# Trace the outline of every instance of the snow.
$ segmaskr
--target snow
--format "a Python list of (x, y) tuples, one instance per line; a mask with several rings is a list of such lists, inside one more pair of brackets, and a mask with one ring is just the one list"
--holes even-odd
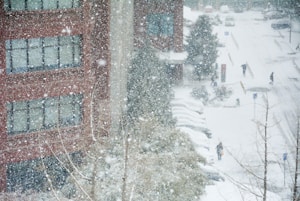
[(98, 59), (100, 60), (97, 60), (98, 65), (101, 66), (106, 66), (107, 63), (106, 60), (102, 59)]
[(66, 33), (70, 35), (72, 31), (69, 27), (67, 27), (63, 29), (62, 32), (62, 33)]
[(184, 61), (187, 57), (187, 52), (178, 52), (171, 51), (167, 52), (160, 52), (159, 55), (158, 55), (161, 60), (165, 60), (175, 63), (183, 63)]
[[(267, 184), (268, 183), (267, 201), (279, 201), (291, 200), (291, 190), (293, 186), (293, 176), (295, 168), (295, 135), (297, 128), (297, 117), (299, 113), (300, 84), (299, 80), (300, 66), (300, 51), (296, 51), (295, 47), (300, 43), (300, 21), (293, 21), (291, 36), (288, 29), (278, 30), (272, 30), (271, 23), (275, 20), (263, 21), (263, 15), (258, 11), (249, 11), (241, 13), (226, 13), (214, 12), (207, 14), (212, 16), (219, 15), (223, 23), (219, 25), (214, 25), (214, 30), (224, 47), (219, 47), (218, 68), (218, 76), (220, 73), (222, 64), (226, 64), (226, 77), (225, 82), (221, 82), (220, 75), (217, 81), (219, 86), (224, 86), (233, 93), (222, 100), (215, 98), (214, 89), (209, 80), (199, 82), (191, 80), (191, 69), (185, 67), (183, 85), (174, 87), (174, 98), (172, 102), (172, 111), (177, 120), (176, 126), (191, 138), (198, 153), (206, 158), (206, 164), (199, 164), (205, 174), (207, 174), (211, 182), (206, 186), (205, 194), (201, 197), (201, 201), (221, 201), (225, 200), (236, 201), (254, 201), (262, 199), (263, 189), (263, 181), (257, 177), (263, 178), (264, 149), (265, 145), (264, 137), (265, 131), (263, 126), (267, 124), (268, 166)], [(203, 86), (207, 88), (210, 95), (208, 102), (205, 104), (191, 95), (193, 88)], [(177, 62), (186, 60), (186, 52), (179, 53), (171, 51), (160, 54), (161, 59)], [(184, 7), (184, 17), (188, 25), (190, 25), (196, 21), (201, 12)], [(117, 167), (119, 160), (108, 155), (102, 159), (111, 167), (111, 172), (121, 173)], [(225, 154), (221, 160), (217, 160), (216, 145), (221, 141), (225, 149)], [(235, 26), (229, 27), (224, 26), (224, 20), (227, 15), (233, 16), (235, 20)], [(96, 61), (99, 66), (106, 66), (107, 60), (100, 59)], [(275, 79), (274, 84), (270, 84), (269, 75), (274, 71)], [(72, 29), (66, 26), (61, 32), (71, 34)], [(243, 75), (241, 65), (248, 64), (245, 76)], [(97, 177), (111, 173), (103, 170), (98, 172)], [(146, 141), (143, 145), (146, 150), (150, 149), (150, 144)], [(184, 28), (184, 36), (189, 35), (189, 27)], [(269, 108), (268, 122), (266, 122), (267, 103)], [(118, 176), (110, 175), (113, 182), (119, 178)], [(149, 173), (154, 164), (149, 165), (146, 169)], [(287, 153), (287, 160), (283, 161), (283, 155)], [(86, 169), (85, 173), (92, 173), (91, 169)], [(134, 138), (129, 138), (128, 142), (134, 142)], [(120, 190), (112, 187), (111, 192)], [(154, 81), (160, 76), (153, 76)], [(237, 99), (241, 103), (237, 106)], [(183, 151), (179, 149), (173, 153)], [(49, 94), (44, 94), (45, 98)]]
[[(258, 181), (255, 177), (263, 178), (264, 144), (264, 128), (267, 104), (269, 104), (269, 112), (267, 126), (268, 166), (267, 182), (268, 186), (267, 201), (291, 200), (291, 190), (293, 186), (293, 182), (295, 151), (295, 134), (299, 103), (296, 101), (300, 98), (299, 87), (299, 81), (300, 51), (296, 52), (295, 48), (300, 41), (300, 32), (296, 30), (291, 31), (291, 43), (289, 43), (290, 36), (289, 30), (273, 30), (271, 26), (272, 20), (264, 22), (262, 14), (258, 11), (248, 11), (241, 13), (230, 13), (235, 19), (235, 27), (224, 27), (224, 20), (227, 14), (221, 13), (214, 13), (209, 15), (219, 14), (223, 24), (213, 27), (219, 39), (226, 47), (219, 47), (219, 56), (217, 62), (219, 66), (218, 73), (222, 64), (226, 64), (226, 81), (222, 84), (219, 77), (218, 84), (231, 89), (233, 93), (230, 97), (221, 101), (212, 101), (205, 105), (191, 96), (191, 92), (194, 87), (205, 85), (212, 91), (209, 80), (201, 83), (190, 80), (190, 69), (184, 69), (184, 77), (183, 86), (174, 87), (175, 95), (172, 105), (174, 115), (177, 119), (177, 127), (189, 135), (195, 144), (196, 150), (208, 160), (205, 169), (215, 172), (224, 177), (225, 181), (215, 181), (214, 184), (206, 186), (206, 192), (201, 201), (225, 200), (236, 201), (246, 200), (251, 201), (262, 199), (263, 187), (263, 180)], [(201, 13), (184, 7), (184, 19), (194, 22)], [(226, 150), (222, 160), (218, 162), (215, 147), (221, 140)], [(249, 64), (244, 77), (241, 66), (245, 63)], [(269, 75), (274, 71), (274, 85), (270, 84)], [(287, 161), (283, 160), (283, 153), (288, 153)], [(211, 139), (205, 133), (205, 129), (211, 132)], [(189, 32), (187, 26), (184, 31), (185, 37)], [(240, 101), (240, 106), (235, 105), (237, 97)], [(299, 22), (293, 22), (295, 27), (299, 27)], [(255, 93), (258, 98), (253, 98)]]

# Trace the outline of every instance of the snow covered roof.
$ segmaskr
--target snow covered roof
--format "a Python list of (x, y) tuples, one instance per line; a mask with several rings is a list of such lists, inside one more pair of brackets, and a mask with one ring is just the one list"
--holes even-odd
[(178, 52), (170, 51), (168, 52), (160, 52), (159, 55), (158, 55), (161, 60), (164, 60), (168, 62), (168, 63), (175, 64), (182, 64), (187, 57), (187, 52), (183, 51), (184, 52)]

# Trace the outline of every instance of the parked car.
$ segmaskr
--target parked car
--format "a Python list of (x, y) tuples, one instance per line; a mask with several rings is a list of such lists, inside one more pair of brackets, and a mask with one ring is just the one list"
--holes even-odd
[(237, 13), (242, 13), (244, 11), (243, 8), (244, 7), (239, 6), (235, 6), (234, 8), (234, 12)]
[(211, 5), (207, 5), (206, 7), (205, 5), (204, 12), (207, 13), (212, 13), (213, 11), (213, 7)]
[(288, 16), (287, 15), (284, 11), (277, 10), (275, 11), (271, 11), (264, 13), (264, 18), (265, 20), (274, 19), (279, 19), (283, 18)]
[(214, 16), (210, 17), (210, 22), (211, 20), (212, 25), (218, 25), (222, 24), (222, 22), (219, 15)]
[(236, 13), (240, 13), (244, 12), (244, 11), (246, 7), (247, 6), (243, 3), (240, 3), (236, 2), (233, 6), (233, 11)]
[(224, 42), (218, 41), (217, 46), (218, 47), (225, 47), (226, 46)]
[(223, 5), (220, 7), (220, 11), (223, 13), (228, 13), (230, 11), (228, 6), (227, 5)]
[(288, 20), (281, 20), (277, 21), (271, 24), (271, 26), (272, 28), (277, 30), (278, 29), (283, 29), (290, 28), (291, 26), (290, 21)]
[(231, 16), (226, 16), (225, 19), (225, 23), (224, 21), (225, 26), (235, 26), (235, 21), (233, 17)]

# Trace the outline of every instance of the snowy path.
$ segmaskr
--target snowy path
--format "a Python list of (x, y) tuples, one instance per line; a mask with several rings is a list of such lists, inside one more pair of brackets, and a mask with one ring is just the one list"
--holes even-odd
[[(213, 167), (225, 176), (225, 182), (215, 182), (215, 185), (208, 186), (202, 200), (206, 201), (221, 200), (239, 201), (244, 200), (253, 201), (257, 199), (253, 194), (261, 195), (261, 182), (254, 177), (263, 177), (263, 165), (264, 141), (262, 136), (264, 131), (259, 124), (264, 124), (266, 109), (265, 104), (266, 96), (270, 105), (268, 126), (268, 158), (269, 162), (268, 187), (268, 201), (285, 200), (288, 196), (292, 184), (294, 145), (295, 119), (299, 105), (300, 93), (299, 94), (300, 84), (299, 72), (300, 54), (289, 54), (300, 41), (300, 32), (293, 33), (293, 43), (289, 44), (289, 34), (287, 30), (275, 31), (270, 27), (271, 21), (261, 21), (262, 14), (255, 12), (248, 12), (239, 14), (232, 13), (236, 20), (236, 27), (226, 27), (222, 25), (215, 27), (215, 31), (226, 46), (219, 49), (219, 57), (217, 63), (226, 65), (226, 81), (223, 85), (231, 88), (234, 93), (223, 105), (204, 107), (204, 113), (198, 117), (206, 120), (201, 123), (211, 130), (212, 139), (206, 139), (202, 133), (185, 130), (193, 139), (200, 154), (206, 156)], [(177, 98), (189, 102), (196, 101), (188, 94), (196, 83), (184, 82), (191, 84), (183, 88), (176, 89)], [(225, 154), (223, 160), (218, 161), (216, 156), (215, 147), (220, 140), (225, 147)], [(284, 152), (288, 153), (286, 176), (284, 186), (284, 162), (282, 157)], [(269, 85), (269, 76), (271, 72), (275, 72), (275, 85)], [(246, 63), (250, 66), (243, 78), (241, 64)], [(235, 104), (236, 98), (239, 98), (241, 103), (240, 107), (227, 107)], [(254, 102), (253, 93), (257, 93), (257, 97)], [(245, 87), (246, 91), (243, 90), (240, 83)]]

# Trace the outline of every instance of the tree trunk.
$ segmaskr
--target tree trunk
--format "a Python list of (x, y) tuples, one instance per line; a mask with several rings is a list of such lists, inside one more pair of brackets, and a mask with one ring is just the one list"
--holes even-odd
[(298, 161), (299, 157), (299, 118), (298, 116), (297, 123), (297, 131), (296, 136), (297, 134), (296, 139), (296, 150), (295, 171), (294, 178), (293, 195), (293, 201), (297, 201), (298, 199), (297, 193), (298, 189), (297, 190), (298, 176), (298, 169), (299, 169), (298, 165), (299, 159)]
[(126, 201), (127, 199), (127, 185), (128, 169), (128, 157), (129, 141), (128, 143), (129, 139), (129, 134), (125, 133), (126, 136), (124, 136), (124, 172), (122, 180), (123, 184), (122, 189), (122, 201)]
[(264, 149), (265, 147), (264, 154), (264, 177), (263, 184), (264, 182), (263, 197), (263, 201), (266, 201), (267, 197), (267, 179), (268, 157), (268, 137), (267, 133), (268, 123), (269, 104), (267, 100), (266, 111), (265, 121), (264, 130)]

